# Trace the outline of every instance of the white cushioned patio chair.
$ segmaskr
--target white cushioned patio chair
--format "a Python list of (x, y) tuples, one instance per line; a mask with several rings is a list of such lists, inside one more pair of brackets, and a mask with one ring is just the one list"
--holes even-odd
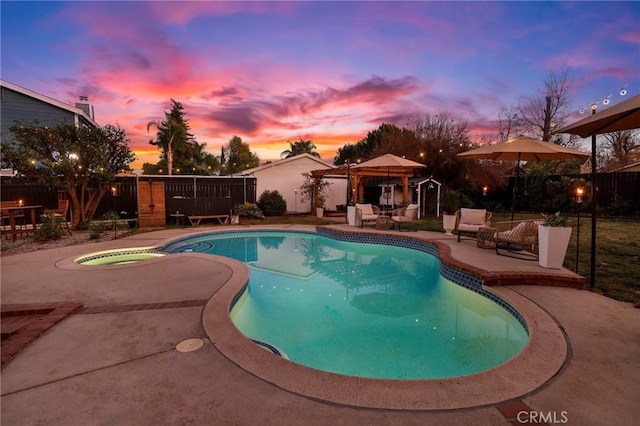
[(378, 207), (371, 204), (362, 204), (356, 203), (356, 226), (360, 226), (362, 228), (365, 222), (371, 222), (376, 223), (377, 219), (380, 214), (380, 210)]
[(490, 221), (492, 214), (485, 209), (478, 209), (462, 208), (455, 212), (458, 235), (458, 242), (460, 242), (462, 234), (473, 236), (475, 237), (480, 227), (490, 226)]
[(396, 222), (398, 225), (398, 230), (401, 231), (401, 223), (409, 223), (415, 220), (417, 216), (418, 206), (417, 204), (410, 204), (403, 208), (397, 209), (392, 211), (391, 221), (394, 225), (394, 229)]

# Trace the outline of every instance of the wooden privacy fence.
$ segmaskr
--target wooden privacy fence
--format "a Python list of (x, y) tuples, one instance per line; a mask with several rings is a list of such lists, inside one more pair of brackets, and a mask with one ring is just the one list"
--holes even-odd
[[(206, 215), (229, 214), (235, 205), (247, 202), (256, 203), (256, 177), (181, 176), (144, 176), (118, 177), (113, 185), (117, 188), (115, 197), (110, 192), (104, 196), (96, 212), (95, 219), (110, 211), (116, 211), (122, 219), (138, 220), (140, 226), (163, 226), (169, 222), (170, 215), (178, 211), (190, 215)], [(59, 191), (49, 186), (30, 183), (25, 179), (9, 177), (2, 179), (1, 201), (9, 201), (21, 199), (26, 203), (43, 206), (43, 210), (57, 207)]]

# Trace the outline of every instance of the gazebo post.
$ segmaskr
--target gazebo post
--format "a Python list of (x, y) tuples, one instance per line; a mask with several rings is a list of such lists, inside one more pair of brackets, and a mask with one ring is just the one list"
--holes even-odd
[(409, 192), (409, 178), (405, 176), (403, 178), (402, 176), (403, 186), (403, 205), (407, 205), (408, 198)]

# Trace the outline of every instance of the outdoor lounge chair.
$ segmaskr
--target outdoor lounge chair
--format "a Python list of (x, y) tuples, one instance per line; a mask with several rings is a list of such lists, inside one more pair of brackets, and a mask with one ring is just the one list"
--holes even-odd
[(398, 230), (401, 231), (401, 223), (408, 223), (412, 222), (416, 219), (418, 208), (418, 204), (409, 204), (408, 206), (400, 209), (393, 210), (392, 213), (391, 220), (395, 226), (396, 222), (398, 225)]
[(365, 222), (376, 222), (378, 217), (380, 214), (380, 209), (376, 206), (371, 205), (373, 204), (360, 204), (356, 203), (356, 226), (360, 226), (362, 228)]
[(485, 227), (490, 226), (490, 220), (492, 213), (484, 209), (475, 209), (463, 208), (455, 212), (458, 232), (458, 243), (461, 239), (461, 234), (476, 236), (480, 227)]
[(542, 223), (542, 220), (525, 220), (523, 221), (514, 221), (498, 222), (494, 225), (496, 230), (495, 239), (496, 243), (495, 246), (497, 254), (527, 260), (538, 260), (538, 225)]
[(52, 220), (60, 219), (60, 226), (65, 228), (70, 236), (72, 233), (69, 224), (67, 220), (68, 210), (69, 212), (70, 201), (67, 199), (59, 199), (57, 208), (51, 210), (52, 216)]

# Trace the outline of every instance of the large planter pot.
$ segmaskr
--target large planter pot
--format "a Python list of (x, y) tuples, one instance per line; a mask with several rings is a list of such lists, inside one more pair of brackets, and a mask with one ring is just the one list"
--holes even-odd
[(538, 228), (539, 250), (539, 263), (542, 267), (552, 269), (562, 269), (564, 260), (571, 235), (572, 227), (552, 227), (539, 225)]
[(449, 215), (445, 214), (441, 217), (443, 217), (443, 226), (446, 235), (453, 235), (452, 232), (455, 227), (456, 220), (456, 216), (454, 215)]
[(322, 218), (323, 217), (324, 209), (319, 207), (317, 208), (316, 209), (316, 215), (318, 218)]
[(357, 226), (355, 225), (356, 219), (356, 207), (354, 206), (347, 206), (347, 221), (348, 225), (353, 226)]

